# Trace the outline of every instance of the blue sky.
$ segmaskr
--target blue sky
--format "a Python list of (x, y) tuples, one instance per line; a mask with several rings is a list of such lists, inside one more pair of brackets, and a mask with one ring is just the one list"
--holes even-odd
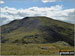
[(8, 0), (3, 0), (6, 2), (0, 6), (4, 7), (6, 6), (10, 7), (13, 7), (18, 9), (22, 8), (26, 9), (27, 8), (36, 6), (37, 7), (48, 7), (58, 5), (63, 5), (65, 7), (62, 9), (67, 9), (74, 8), (74, 0), (64, 0), (60, 1), (52, 2), (43, 3), (41, 0), (39, 1), (35, 0), (35, 1), (30, 0), (32, 1), (28, 0), (24, 1), (26, 0), (17, 1), (19, 0), (10, 0), (12, 1)]
[(31, 16), (44, 16), (52, 18), (56, 20), (59, 20), (67, 22), (74, 24), (75, 24), (75, 18), (74, 20), (75, 16), (75, 12), (74, 3), (75, 1), (73, 0), (33, 0), (35, 1), (29, 0), (0, 0), (0, 2), (1, 8), (0, 6), (1, 10), (0, 12), (1, 16), (0, 21), (0, 25), (2, 25), (7, 23), (11, 21), (16, 19), (20, 19), (24, 17)]

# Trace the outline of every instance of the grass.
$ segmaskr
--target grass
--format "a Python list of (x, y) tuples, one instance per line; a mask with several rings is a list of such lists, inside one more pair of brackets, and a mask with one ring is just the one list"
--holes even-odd
[(4, 55), (59, 55), (59, 50), (68, 50), (73, 51), (74, 50), (72, 46), (68, 46), (61, 44), (63, 43), (57, 42), (56, 43), (52, 43), (42, 44), (27, 44), (21, 45), (23, 44), (11, 44), (5, 43), (3, 44), (2, 42), (1, 47), (1, 54)]

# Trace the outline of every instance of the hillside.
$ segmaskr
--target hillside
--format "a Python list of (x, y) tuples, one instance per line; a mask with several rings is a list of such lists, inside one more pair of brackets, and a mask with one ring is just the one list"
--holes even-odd
[(14, 43), (21, 44), (36, 43), (54, 43), (59, 41), (63, 41), (73, 46), (74, 44), (74, 25), (69, 23), (64, 22), (51, 19), (52, 18), (44, 17), (28, 17), (24, 18), (20, 20), (15, 20), (13, 21), (8, 24), (1, 26), (1, 34), (2, 32), (1, 38), (1, 42), (4, 43)]

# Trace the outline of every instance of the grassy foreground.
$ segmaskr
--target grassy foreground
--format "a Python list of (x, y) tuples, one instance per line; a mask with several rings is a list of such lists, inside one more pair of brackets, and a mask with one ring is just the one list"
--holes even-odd
[(65, 50), (69, 51), (73, 51), (75, 49), (71, 46), (65, 45), (59, 42), (55, 42), (57, 43), (53, 43), (43, 44), (23, 44), (25, 45), (19, 44), (9, 44), (5, 43), (3, 44), (2, 42), (1, 47), (1, 55), (59, 55), (59, 50), (64, 50), (65, 52)]

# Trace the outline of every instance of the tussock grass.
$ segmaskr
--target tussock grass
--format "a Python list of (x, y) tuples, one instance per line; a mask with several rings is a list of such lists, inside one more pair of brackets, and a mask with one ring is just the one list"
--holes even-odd
[(67, 46), (59, 42), (55, 42), (57, 43), (53, 43), (41, 44), (22, 44), (24, 45), (20, 44), (6, 44), (8, 43), (4, 44), (2, 42), (1, 47), (2, 45), (1, 50), (1, 54), (4, 55), (59, 55), (59, 50), (69, 50), (74, 51), (74, 48), (71, 46)]

